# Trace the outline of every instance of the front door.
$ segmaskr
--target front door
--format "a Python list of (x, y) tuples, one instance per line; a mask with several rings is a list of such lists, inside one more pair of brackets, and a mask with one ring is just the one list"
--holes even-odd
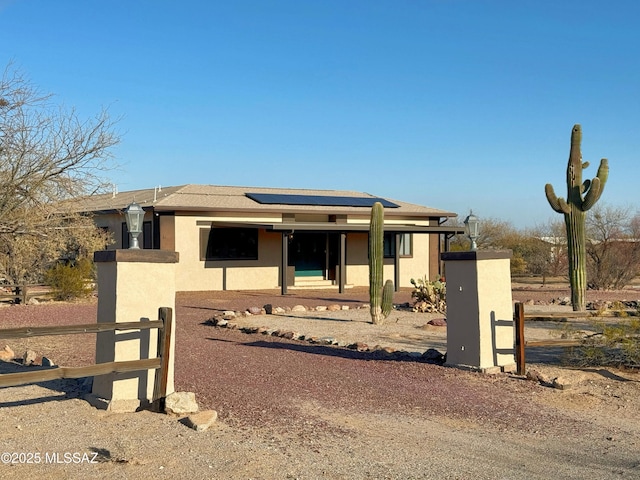
[(291, 265), (295, 266), (295, 277), (324, 277), (326, 268), (326, 263), (327, 233), (300, 233), (296, 232), (293, 236), (289, 256)]

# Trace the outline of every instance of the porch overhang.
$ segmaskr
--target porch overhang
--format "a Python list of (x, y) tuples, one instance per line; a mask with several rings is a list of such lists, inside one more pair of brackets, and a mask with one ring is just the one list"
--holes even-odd
[[(269, 231), (290, 233), (295, 231), (318, 232), (369, 232), (369, 225), (366, 223), (361, 224), (339, 223), (308, 223), (300, 222), (256, 223), (246, 222), (198, 221), (198, 225), (225, 228), (248, 228), (263, 229)], [(388, 232), (406, 233), (444, 234), (449, 235), (464, 234), (464, 229), (460, 227), (439, 225), (433, 226), (426, 226), (410, 224), (384, 224), (384, 230)]]

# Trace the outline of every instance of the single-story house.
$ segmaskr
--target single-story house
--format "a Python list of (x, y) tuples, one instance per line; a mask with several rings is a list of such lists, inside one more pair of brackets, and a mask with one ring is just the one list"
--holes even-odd
[(352, 191), (292, 189), (201, 185), (188, 185), (111, 193), (81, 198), (76, 205), (81, 211), (93, 213), (97, 225), (113, 233), (116, 242), (109, 249), (128, 248), (130, 242), (123, 211), (133, 201), (145, 210), (143, 233), (139, 239), (140, 248), (177, 251), (179, 255), (176, 283), (181, 291), (269, 289), (280, 288), (285, 294), (288, 288), (334, 286), (342, 292), (345, 287), (368, 285), (368, 232), (371, 207), (377, 200), (385, 206), (385, 277), (394, 280), (396, 286), (409, 287), (411, 278), (427, 276), (433, 279), (440, 274), (440, 253), (443, 238), (461, 232), (460, 227), (447, 226), (443, 223), (455, 213)]

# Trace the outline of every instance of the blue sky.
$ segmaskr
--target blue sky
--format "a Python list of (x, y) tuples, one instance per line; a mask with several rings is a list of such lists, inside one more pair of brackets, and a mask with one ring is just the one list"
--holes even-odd
[(478, 216), (507, 220), (522, 228), (562, 218), (548, 207), (543, 186), (551, 182), (560, 196), (566, 194), (565, 175), (572, 124), (583, 124), (583, 158), (591, 162), (584, 178), (594, 177), (601, 157), (609, 158), (611, 173), (602, 198), (606, 204), (635, 207), (640, 153), (640, 3), (636, 0), (602, 1), (580, 0), (437, 0), (331, 0), (137, 1), (0, 0), (0, 66), (12, 61), (40, 88), (88, 118), (107, 106), (112, 117), (120, 117), (121, 144), (113, 150), (121, 169), (110, 174), (120, 191), (190, 183), (355, 190), (457, 212), (463, 219), (471, 207)]

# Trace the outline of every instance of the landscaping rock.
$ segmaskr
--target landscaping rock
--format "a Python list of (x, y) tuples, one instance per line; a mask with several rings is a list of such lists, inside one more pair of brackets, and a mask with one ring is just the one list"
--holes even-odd
[(338, 311), (341, 309), (340, 305), (334, 304), (327, 306), (327, 310), (333, 312)]
[(526, 375), (527, 379), (538, 382), (545, 386), (553, 386), (553, 379), (544, 374), (537, 370), (529, 370)]
[(43, 356), (41, 361), (41, 365), (45, 367), (51, 367), (55, 366), (55, 364), (52, 360), (47, 357)]
[(291, 312), (306, 312), (307, 310), (305, 306), (301, 305), (294, 305), (296, 306), (292, 307)]
[(365, 352), (369, 350), (369, 346), (365, 343), (361, 342), (357, 342), (347, 346), (347, 348), (361, 352)]
[(224, 311), (223, 314), (223, 319), (224, 319), (228, 320), (236, 317), (236, 313), (233, 311)]
[(430, 348), (421, 355), (421, 358), (426, 361), (440, 364), (444, 363), (445, 357), (442, 353), (435, 349)]
[(438, 319), (433, 319), (427, 322), (430, 325), (435, 326), (446, 327), (447, 325), (446, 319), (442, 318), (436, 318)]
[(263, 308), (265, 312), (265, 314), (269, 315), (273, 314), (273, 305), (271, 304), (267, 304), (263, 306)]
[(211, 427), (216, 421), (218, 416), (217, 412), (214, 410), (205, 410), (188, 416), (185, 423), (191, 428), (199, 432), (204, 431)]
[(571, 384), (570, 380), (563, 377), (558, 377), (554, 379), (553, 378), (552, 385), (553, 387), (560, 390), (565, 390), (571, 388), (572, 384)]
[(259, 307), (255, 306), (248, 308), (248, 312), (253, 315), (259, 315), (263, 314), (263, 309)]
[(26, 350), (23, 356), (23, 365), (26, 366), (30, 366), (35, 364), (38, 356), (36, 352), (32, 350)]
[(195, 398), (195, 394), (192, 392), (175, 392), (168, 395), (165, 399), (165, 412), (169, 414), (181, 415), (194, 413), (198, 411), (199, 408)]
[(4, 349), (0, 350), (0, 360), (3, 361), (11, 361), (15, 358), (15, 354), (13, 350), (7, 345), (5, 345)]

